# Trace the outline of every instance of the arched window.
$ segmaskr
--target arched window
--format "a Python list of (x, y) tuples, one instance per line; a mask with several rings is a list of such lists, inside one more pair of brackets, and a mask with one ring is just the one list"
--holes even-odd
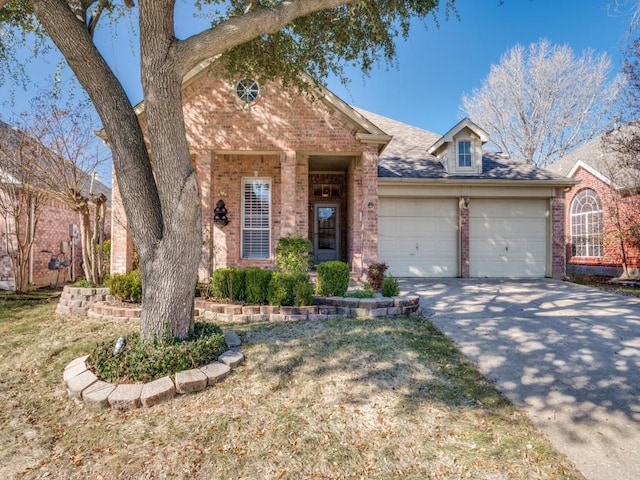
[(602, 234), (603, 228), (602, 209), (600, 200), (596, 192), (590, 189), (584, 189), (577, 194), (572, 202), (571, 209), (570, 220), (572, 251), (572, 256), (591, 257), (600, 257), (603, 255)]

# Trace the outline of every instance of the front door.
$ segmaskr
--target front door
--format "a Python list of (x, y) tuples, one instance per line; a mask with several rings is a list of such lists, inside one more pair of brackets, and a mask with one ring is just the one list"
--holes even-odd
[(339, 227), (340, 221), (338, 204), (314, 204), (314, 264), (318, 264), (326, 261), (339, 260), (340, 256), (339, 247), (340, 240), (339, 235)]

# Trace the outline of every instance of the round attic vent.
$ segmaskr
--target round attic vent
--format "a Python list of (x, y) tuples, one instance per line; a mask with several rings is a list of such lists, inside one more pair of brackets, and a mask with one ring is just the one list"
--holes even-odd
[(255, 101), (259, 95), (260, 89), (259, 85), (255, 80), (251, 79), (244, 79), (239, 81), (236, 87), (236, 93), (240, 100), (248, 104)]

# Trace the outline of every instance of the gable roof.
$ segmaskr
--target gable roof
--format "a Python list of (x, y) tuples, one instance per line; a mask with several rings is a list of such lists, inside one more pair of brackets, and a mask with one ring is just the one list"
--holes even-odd
[(434, 144), (429, 147), (428, 152), (434, 155), (444, 144), (453, 142), (454, 136), (463, 130), (468, 129), (478, 136), (483, 144), (489, 141), (489, 134), (468, 118), (465, 118), (457, 124), (441, 137)]
[[(319, 101), (344, 115), (350, 123), (354, 125), (356, 129), (355, 138), (362, 143), (375, 144), (379, 145), (379, 151), (382, 151), (392, 138), (384, 132), (375, 124), (332, 92), (315, 81), (309, 75), (304, 75), (302, 80), (310, 85), (311, 89), (316, 95)], [(182, 84), (182, 89), (187, 87), (216, 66), (219, 56), (207, 59), (201, 62), (193, 68), (184, 76)], [(134, 112), (140, 117), (144, 116), (145, 110), (144, 100), (134, 106)], [(107, 142), (106, 133), (102, 129), (94, 133)]]
[[(440, 179), (459, 180), (518, 181), (549, 182), (559, 185), (573, 185), (575, 181), (549, 171), (538, 168), (532, 165), (514, 161), (495, 153), (484, 152), (482, 173), (475, 175), (457, 175), (447, 173), (444, 167), (436, 157), (428, 152), (429, 148), (437, 143), (443, 138), (437, 134), (379, 115), (356, 108), (356, 110), (376, 124), (387, 133), (391, 135), (392, 139), (379, 157), (378, 170), (378, 177), (382, 179), (413, 179), (417, 180)], [(464, 128), (467, 124), (463, 121), (458, 124)]]
[(549, 170), (555, 173), (572, 177), (579, 169), (583, 169), (607, 184), (617, 189), (637, 189), (640, 178), (640, 173), (637, 169), (629, 168), (620, 168), (619, 159), (616, 153), (607, 149), (606, 144), (607, 137), (624, 131), (634, 127), (628, 125), (622, 128), (598, 137), (577, 148), (548, 167)]

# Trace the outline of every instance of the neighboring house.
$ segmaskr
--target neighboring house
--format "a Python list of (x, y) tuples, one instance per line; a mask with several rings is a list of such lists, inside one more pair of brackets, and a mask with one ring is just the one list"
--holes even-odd
[[(622, 168), (618, 155), (609, 148), (606, 137), (599, 137), (570, 153), (551, 166), (550, 170), (574, 179), (579, 182), (566, 193), (566, 240), (567, 270), (570, 273), (616, 276), (624, 275), (637, 278), (640, 274), (640, 194), (638, 190), (640, 183), (640, 171)], [(623, 267), (626, 263), (627, 273), (623, 272)]]
[[(35, 228), (35, 236), (30, 263), (28, 267), (28, 283), (33, 286), (46, 286), (55, 284), (59, 271), (48, 269), (51, 254), (44, 251), (60, 254), (60, 258), (71, 262), (70, 268), (61, 270), (60, 283), (82, 276), (82, 248), (78, 234), (78, 213), (64, 202), (45, 191), (44, 198)], [(0, 195), (6, 199), (15, 188), (20, 188), (20, 183), (9, 170), (11, 163), (3, 161), (3, 155), (20, 155), (18, 149), (24, 147), (25, 142), (36, 145), (37, 141), (27, 136), (19, 130), (0, 121)], [(15, 289), (15, 278), (12, 263), (9, 255), (15, 248), (15, 238), (16, 224), (12, 215), (6, 215), (4, 209), (0, 207), (0, 289), (11, 290)], [(94, 194), (104, 193), (110, 200), (111, 193), (110, 189), (97, 180), (93, 184)], [(33, 224), (29, 225), (26, 217), (21, 217), (19, 228), (23, 231), (34, 228)], [(107, 218), (106, 230), (110, 229), (110, 218)], [(0, 205), (4, 204), (0, 198)]]
[[(202, 200), (204, 241), (201, 279), (207, 278), (216, 267), (256, 266), (274, 268), (274, 249), (279, 237), (294, 233), (312, 239), (314, 263), (337, 259), (350, 263), (353, 277), (361, 277), (372, 262), (386, 262), (392, 275), (402, 277), (561, 277), (564, 273), (564, 189), (575, 182), (564, 177), (504, 159), (499, 155), (483, 155), (483, 145), (489, 140), (486, 132), (465, 118), (443, 137), (390, 119), (350, 107), (326, 89), (316, 88), (318, 99), (311, 102), (306, 94), (289, 93), (275, 83), (261, 87), (249, 79), (230, 85), (220, 78), (215, 62), (207, 62), (192, 71), (184, 80), (183, 101), (187, 136), (194, 165), (198, 173)], [(133, 248), (116, 185), (114, 181), (111, 272), (123, 272), (131, 268)], [(136, 108), (144, 125), (144, 103)], [(225, 211), (227, 223), (220, 218)]]

